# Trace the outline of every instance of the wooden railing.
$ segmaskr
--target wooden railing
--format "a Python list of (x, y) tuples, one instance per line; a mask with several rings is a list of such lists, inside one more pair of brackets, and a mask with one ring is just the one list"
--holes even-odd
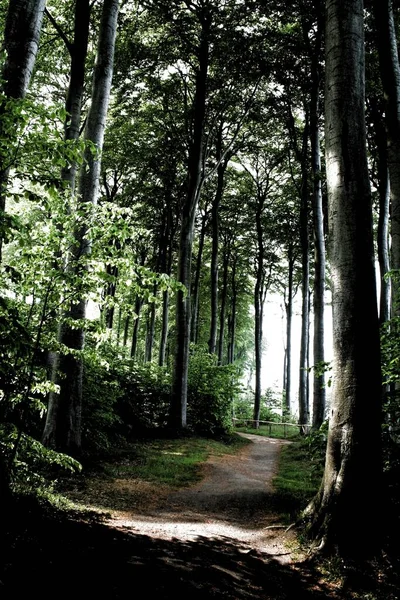
[(287, 434), (290, 428), (297, 428), (300, 434), (308, 435), (312, 426), (305, 424), (285, 423), (273, 421), (265, 421), (259, 420), (258, 422), (254, 420), (248, 419), (243, 419), (233, 418), (232, 420), (234, 426), (241, 426), (238, 424), (243, 423), (243, 427), (249, 427), (257, 429), (257, 422), (259, 426), (267, 426), (269, 431), (269, 435), (271, 435), (273, 426), (278, 426), (283, 427), (284, 435), (285, 438), (288, 437)]

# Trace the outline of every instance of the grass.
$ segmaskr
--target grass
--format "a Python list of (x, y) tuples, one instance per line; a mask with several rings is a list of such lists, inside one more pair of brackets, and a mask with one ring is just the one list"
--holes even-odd
[(291, 521), (297, 518), (299, 512), (305, 508), (309, 502), (317, 492), (321, 481), (322, 473), (321, 468), (317, 467), (310, 459), (310, 455), (304, 447), (299, 443), (294, 443), (281, 449), (278, 474), (274, 479), (274, 485), (276, 492), (277, 509), (281, 512)]
[(285, 439), (296, 440), (301, 439), (298, 426), (285, 425), (280, 423), (272, 423), (268, 425), (262, 425), (257, 429), (250, 427), (246, 426), (242, 427), (235, 427), (235, 431), (269, 437), (279, 439)]
[(114, 462), (109, 462), (104, 465), (105, 474), (117, 478), (125, 478), (134, 477), (153, 483), (157, 483), (177, 488), (185, 486), (198, 481), (201, 477), (201, 468), (211, 454), (219, 456), (236, 453), (239, 449), (250, 442), (234, 434), (221, 441), (194, 437), (175, 439), (160, 439), (152, 440), (133, 445), (125, 459)]

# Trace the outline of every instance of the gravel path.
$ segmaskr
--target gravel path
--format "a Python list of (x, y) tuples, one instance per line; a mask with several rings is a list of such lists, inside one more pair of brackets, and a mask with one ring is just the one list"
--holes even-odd
[(283, 445), (290, 443), (284, 440), (277, 440), (249, 434), (242, 435), (252, 441), (237, 456), (211, 457), (206, 466), (204, 479), (199, 483), (189, 488), (170, 494), (163, 499), (162, 505), (150, 511), (130, 513), (118, 511), (114, 511), (109, 522), (114, 527), (166, 540), (194, 541), (198, 539), (223, 539), (228, 542), (239, 544), (244, 552), (255, 550), (271, 556), (283, 564), (291, 561), (291, 553), (288, 549), (288, 542), (294, 543), (290, 532), (285, 534), (284, 529), (279, 527), (278, 517), (269, 507), (273, 493), (272, 481), (277, 469), (279, 452)]

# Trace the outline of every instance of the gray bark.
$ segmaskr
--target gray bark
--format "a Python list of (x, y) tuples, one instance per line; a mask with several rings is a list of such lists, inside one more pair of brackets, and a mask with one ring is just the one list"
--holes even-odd
[(387, 138), (387, 158), (390, 177), (391, 217), (392, 263), (392, 269), (396, 270), (400, 269), (400, 72), (396, 34), (392, 4), (391, 0), (373, 1), (378, 39), (378, 48), (382, 85), (386, 102), (385, 111)]
[(311, 513), (311, 535), (319, 545), (319, 550), (356, 558), (373, 553), (379, 548), (381, 505), (381, 389), (379, 338), (373, 245), (371, 197), (367, 161), (364, 107), (364, 59), (363, 2), (359, 0), (328, 0), (326, 7), (326, 156), (329, 212), (330, 258), (332, 266), (333, 301), (333, 343), (334, 347), (332, 400), (324, 475), (320, 491), (306, 512)]
[(236, 329), (236, 314), (237, 296), (238, 294), (236, 278), (237, 264), (237, 256), (235, 255), (232, 261), (231, 284), (231, 302), (230, 313), (228, 316), (228, 336), (229, 340), (228, 345), (228, 364), (233, 364), (235, 359), (235, 351)]
[(201, 36), (198, 55), (199, 60), (196, 78), (195, 94), (193, 108), (193, 138), (189, 153), (189, 160), (187, 193), (182, 212), (177, 280), (184, 285), (187, 291), (186, 296), (181, 290), (177, 293), (176, 316), (176, 346), (173, 376), (173, 385), (169, 416), (169, 426), (175, 430), (185, 429), (187, 425), (187, 395), (190, 331), (191, 318), (190, 311), (191, 265), (195, 218), (202, 182), (203, 140), (206, 104), (207, 83), (209, 59), (209, 31), (211, 23), (211, 17), (208, 9), (205, 5), (199, 16), (201, 27)]
[[(10, 0), (9, 2), (5, 25), (4, 38), (1, 51), (5, 53), (5, 60), (1, 76), (1, 90), (7, 99), (23, 99), (27, 92), (36, 59), (46, 0)], [(9, 127), (6, 104), (0, 104), (0, 138), (9, 141), (9, 148), (0, 149), (0, 262), (2, 257), (2, 247), (4, 238), (6, 198), (9, 173), (12, 159), (9, 150), (15, 140), (16, 127)]]
[(204, 245), (208, 215), (208, 211), (205, 211), (202, 217), (197, 256), (196, 261), (195, 275), (194, 279), (192, 295), (191, 320), (191, 341), (197, 344), (199, 329), (199, 305), (200, 283), (201, 269)]
[(311, 149), (313, 184), (313, 199), (312, 204), (314, 244), (314, 282), (313, 297), (314, 319), (313, 360), (315, 367), (313, 373), (313, 400), (312, 425), (314, 429), (319, 429), (325, 418), (326, 397), (325, 374), (317, 367), (325, 362), (325, 320), (324, 316), (325, 296), (325, 250), (323, 204), (321, 178), (321, 161), (319, 119), (319, 97), (320, 79), (319, 68), (322, 25), (319, 18), (316, 44), (313, 50), (311, 71), (312, 85), (310, 108), (310, 127)]
[(286, 343), (284, 371), (284, 390), (285, 394), (284, 401), (284, 415), (290, 415), (292, 402), (292, 385), (291, 380), (292, 358), (292, 327), (293, 305), (294, 290), (293, 289), (293, 276), (295, 259), (293, 249), (293, 244), (289, 243), (288, 256), (288, 267), (289, 271), (288, 276), (287, 301), (285, 302), (286, 318)]
[[(103, 145), (105, 126), (112, 80), (114, 53), (119, 0), (104, 0), (100, 29), (96, 64), (94, 72), (91, 103), (85, 130), (85, 140), (96, 148), (96, 154), (88, 146), (85, 152), (84, 161), (80, 174), (78, 191), (81, 209), (85, 210), (85, 218), (80, 220), (75, 232), (75, 242), (68, 268), (79, 280), (85, 273), (85, 260), (90, 256), (90, 212), (97, 202), (101, 161), (100, 155)], [(78, 297), (81, 292), (77, 288), (77, 299), (71, 305), (60, 328), (59, 340), (74, 352), (61, 356), (58, 367), (60, 392), (50, 394), (48, 411), (43, 436), (44, 444), (72, 454), (79, 454), (81, 447), (81, 424), (83, 364), (79, 352), (83, 350), (85, 338), (83, 324), (86, 314), (86, 300)], [(72, 328), (67, 322), (71, 319), (77, 324)]]
[(217, 347), (218, 311), (218, 304), (219, 254), (219, 210), (224, 188), (224, 179), (227, 166), (227, 161), (221, 162), (222, 150), (222, 122), (218, 132), (216, 158), (219, 163), (217, 170), (217, 187), (215, 196), (213, 201), (211, 217), (212, 235), (211, 275), (211, 316), (209, 346), (209, 350), (210, 354), (215, 354)]
[(301, 180), (300, 234), (302, 264), (302, 282), (301, 286), (302, 292), (301, 338), (300, 345), (299, 399), (299, 423), (304, 424), (309, 423), (309, 373), (308, 369), (309, 365), (308, 360), (309, 353), (310, 301), (310, 254), (309, 231), (308, 219), (309, 215), (308, 196), (308, 181), (307, 162), (308, 150), (307, 146), (308, 136), (308, 126), (306, 123), (303, 136), (303, 149), (301, 153), (301, 165), (302, 173)]

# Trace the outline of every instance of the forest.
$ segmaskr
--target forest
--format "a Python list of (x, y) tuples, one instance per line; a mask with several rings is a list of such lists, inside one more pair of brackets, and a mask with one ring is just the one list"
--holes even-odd
[[(321, 484), (299, 515), (296, 525), (314, 549), (311, 554), (358, 561), (390, 553), (400, 525), (400, 303), (400, 72), (397, 41), (400, 23), (397, 3), (387, 0), (147, 0), (10, 0), (0, 5), (0, 495), (4, 516), (22, 494), (34, 494), (69, 471), (72, 475), (131, 440), (154, 438), (183, 439), (193, 436), (223, 440), (234, 434), (235, 423), (249, 425), (256, 432), (265, 421), (298, 425), (303, 444), (320, 443)], [(279, 391), (263, 388), (264, 352), (270, 337), (265, 305), (278, 296), (285, 318), (283, 385)], [(298, 305), (301, 313), (300, 351), (293, 352), (293, 325)], [(326, 337), (328, 304), (333, 308), (333, 340)]]

